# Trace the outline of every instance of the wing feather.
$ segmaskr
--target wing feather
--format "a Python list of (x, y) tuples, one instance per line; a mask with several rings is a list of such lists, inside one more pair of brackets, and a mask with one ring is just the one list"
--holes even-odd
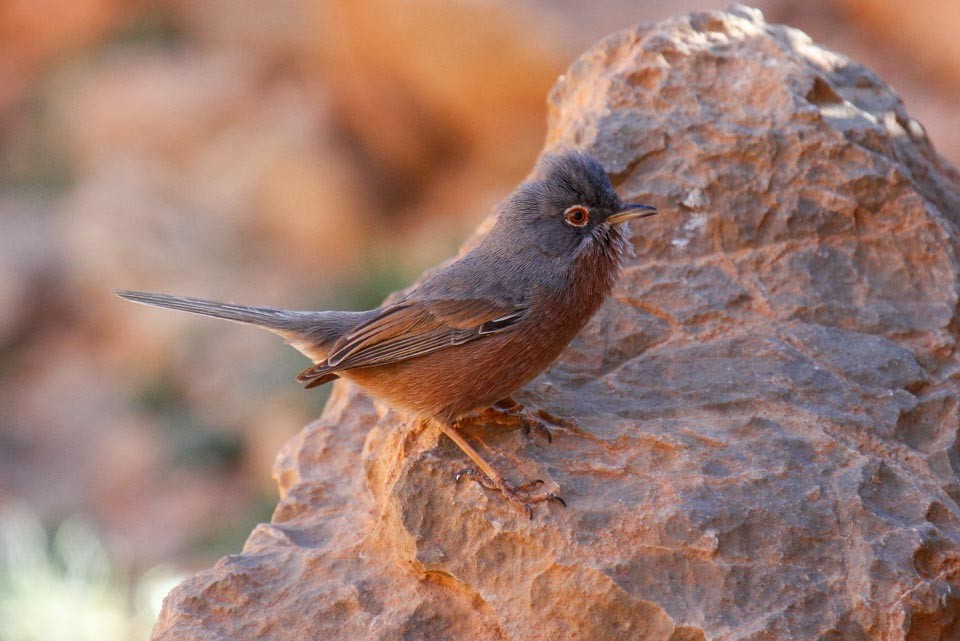
[(443, 300), (405, 301), (383, 309), (380, 314), (350, 331), (336, 343), (327, 359), (305, 370), (297, 377), (298, 381), (308, 383), (307, 388), (325, 382), (335, 372), (351, 369), (391, 363), (418, 357), (442, 349), (480, 339), (488, 335), (506, 330), (521, 320), (527, 307), (502, 301), (442, 299)]

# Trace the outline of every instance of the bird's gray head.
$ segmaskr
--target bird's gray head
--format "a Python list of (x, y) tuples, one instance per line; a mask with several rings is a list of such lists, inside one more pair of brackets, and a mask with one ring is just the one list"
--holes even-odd
[(658, 209), (647, 205), (625, 204), (617, 194), (600, 162), (589, 154), (579, 151), (568, 150), (559, 153), (545, 155), (538, 164), (534, 179), (520, 185), (508, 200), (499, 215), (497, 225), (499, 231), (524, 244), (524, 249), (535, 250), (561, 260), (579, 258), (618, 261), (625, 245), (619, 226), (626, 221), (655, 214)]

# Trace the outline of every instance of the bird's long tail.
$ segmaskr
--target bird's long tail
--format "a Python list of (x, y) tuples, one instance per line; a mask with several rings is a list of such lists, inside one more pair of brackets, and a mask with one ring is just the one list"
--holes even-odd
[[(316, 363), (326, 360), (331, 348), (344, 332), (374, 312), (334, 312), (298, 311), (264, 307), (250, 307), (201, 299), (138, 291), (115, 290), (116, 295), (133, 302), (197, 314), (261, 327), (281, 336), (286, 342)], [(340, 378), (337, 373), (330, 372), (312, 381), (308, 388)]]
[(159, 307), (166, 308), (259, 326), (288, 338), (303, 331), (318, 313), (303, 312), (264, 307), (250, 307), (201, 299), (138, 291), (115, 290), (116, 295), (133, 302)]

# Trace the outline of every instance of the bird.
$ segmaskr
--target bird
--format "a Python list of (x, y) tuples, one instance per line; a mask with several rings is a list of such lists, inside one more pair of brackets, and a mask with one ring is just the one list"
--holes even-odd
[(622, 229), (628, 221), (655, 215), (659, 210), (652, 205), (623, 203), (600, 162), (585, 150), (565, 149), (542, 155), (529, 179), (521, 183), (497, 208), (495, 224), (474, 248), (385, 305), (368, 311), (302, 311), (250, 306), (148, 292), (116, 290), (116, 294), (129, 301), (253, 325), (275, 333), (314, 362), (295, 378), (310, 389), (343, 377), (386, 405), (434, 424), (474, 463), (456, 474), (456, 478), (468, 477), (525, 509), (532, 518), (532, 506), (547, 500), (567, 504), (557, 493), (540, 490), (541, 480), (520, 484), (510, 482), (474, 448), (461, 432), (465, 420), (478, 413), (516, 405), (510, 396), (548, 367), (594, 314), (611, 291), (632, 245)]

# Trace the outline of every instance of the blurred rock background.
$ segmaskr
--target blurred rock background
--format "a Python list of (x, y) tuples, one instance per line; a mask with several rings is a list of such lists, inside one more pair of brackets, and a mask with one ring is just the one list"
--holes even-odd
[[(3, 0), (0, 4), (0, 506), (27, 506), (50, 529), (78, 514), (93, 526), (116, 572), (132, 579), (161, 563), (186, 571), (238, 550), (255, 522), (268, 519), (277, 494), (269, 472), (278, 447), (320, 411), (326, 393), (303, 393), (292, 378), (307, 362), (268, 333), (124, 303), (110, 294), (112, 288), (147, 289), (260, 304), (306, 308), (367, 308), (447, 255), (531, 167), (543, 142), (546, 92), (576, 55), (605, 34), (631, 24), (691, 10), (726, 7), (725, 1), (605, 0), (452, 1), (448, 0), (211, 0), (207, 1)], [(920, 0), (906, 7), (891, 0), (767, 0), (758, 4), (769, 20), (798, 26), (823, 43), (872, 67), (901, 94), (943, 155), (960, 165), (960, 5), (954, 0)], [(0, 612), (5, 599), (0, 575)]]

